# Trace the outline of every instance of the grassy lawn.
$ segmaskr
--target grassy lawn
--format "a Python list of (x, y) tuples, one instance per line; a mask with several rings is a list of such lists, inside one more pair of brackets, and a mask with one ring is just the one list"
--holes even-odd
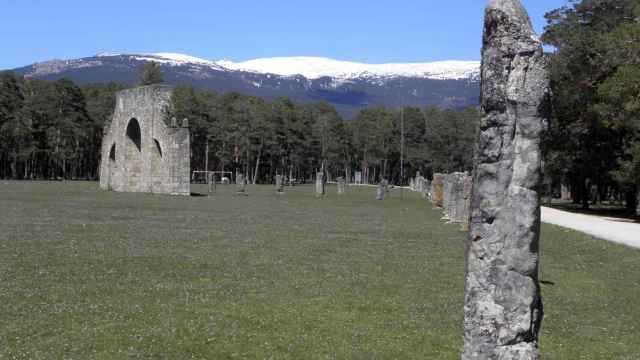
[[(271, 186), (249, 187), (249, 197), (235, 195), (233, 187), (220, 187), (214, 196), (175, 197), (143, 194), (124, 194), (98, 191), (96, 183), (0, 182), (0, 359), (455, 359), (460, 358), (465, 234), (456, 226), (441, 223), (441, 212), (415, 194), (395, 192), (390, 200), (376, 202), (373, 188), (350, 189), (348, 194), (339, 198), (332, 187), (326, 199), (314, 199), (311, 187), (299, 186), (277, 195)], [(541, 343), (544, 359), (640, 359), (640, 251), (611, 244), (558, 228), (544, 225), (542, 239), (542, 272), (545, 313)]]

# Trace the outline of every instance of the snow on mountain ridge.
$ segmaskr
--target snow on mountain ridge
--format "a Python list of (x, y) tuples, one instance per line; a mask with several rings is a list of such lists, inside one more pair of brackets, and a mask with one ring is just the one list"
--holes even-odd
[[(237, 63), (229, 60), (223, 60), (213, 61), (177, 53), (156, 53), (152, 54), (129, 55), (140, 61), (152, 61), (172, 65), (198, 64), (219, 70), (240, 71), (267, 74), (272, 74), (286, 77), (301, 75), (308, 79), (312, 80), (324, 77), (329, 77), (339, 81), (344, 81), (357, 78), (416, 77), (442, 80), (453, 79), (475, 79), (479, 78), (480, 63), (476, 61), (443, 61), (427, 63), (411, 63), (367, 64), (320, 57), (280, 57), (255, 59)], [(100, 54), (96, 56), (110, 56), (111, 54)]]
[(284, 76), (301, 75), (309, 79), (317, 79), (323, 77), (329, 77), (337, 79), (349, 79), (361, 77), (420, 77), (438, 79), (462, 79), (475, 77), (479, 75), (480, 62), (474, 61), (444, 61), (428, 63), (386, 64), (366, 64), (319, 57), (278, 57), (257, 59), (238, 63), (227, 61), (216, 62), (218, 65), (235, 70), (242, 70), (263, 73), (271, 73)]

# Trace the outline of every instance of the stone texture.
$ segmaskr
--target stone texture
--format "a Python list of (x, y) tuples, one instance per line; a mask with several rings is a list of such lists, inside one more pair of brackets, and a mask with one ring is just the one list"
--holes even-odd
[(376, 194), (376, 200), (384, 200), (388, 191), (389, 182), (388, 181), (383, 179), (378, 185), (377, 191)]
[(462, 221), (463, 216), (463, 182), (466, 175), (465, 173), (452, 173), (448, 178), (450, 183), (449, 190), (449, 198), (447, 210), (449, 220), (454, 223), (458, 223)]
[(236, 192), (240, 194), (245, 194), (246, 192), (246, 180), (243, 174), (239, 173), (236, 176)]
[(474, 175), (470, 228), (467, 249), (464, 316), (464, 346), (462, 359), (539, 359), (538, 335), (542, 317), (542, 304), (538, 279), (540, 210), (541, 154), (539, 146), (541, 132), (546, 124), (548, 89), (548, 77), (541, 44), (534, 33), (527, 13), (518, 0), (492, 0), (486, 8), (483, 42), (481, 80), (481, 106), (482, 114)]
[(450, 204), (452, 197), (453, 174), (446, 174), (443, 179), (443, 186), (442, 205), (444, 212), (444, 219), (450, 220), (449, 216)]
[(433, 179), (431, 185), (432, 189), (431, 192), (432, 196), (432, 200), (435, 205), (439, 207), (443, 207), (444, 180), (445, 175), (443, 174), (437, 173), (433, 175)]
[(466, 231), (469, 229), (470, 218), (471, 200), (473, 184), (473, 176), (465, 176), (463, 182), (463, 192), (462, 196), (463, 200), (463, 213), (461, 219), (462, 225), (462, 229)]
[(354, 176), (354, 183), (359, 185), (363, 183), (362, 172), (360, 171), (355, 171)]
[(423, 185), (422, 186), (422, 195), (423, 199), (429, 199), (430, 193), (431, 184), (429, 180), (425, 178), (422, 178)]
[(102, 189), (123, 192), (142, 192), (190, 195), (190, 140), (188, 127), (167, 126), (166, 111), (173, 90), (167, 86), (153, 85), (120, 91), (116, 95), (116, 106), (111, 124), (105, 129), (101, 153), (102, 157), (100, 168), (100, 185)]
[(337, 180), (337, 191), (339, 195), (345, 194), (346, 190), (346, 182), (344, 177), (338, 177)]
[(317, 172), (316, 177), (315, 192), (317, 197), (319, 197), (324, 196), (325, 192), (325, 188), (324, 173), (322, 172)]
[(415, 180), (415, 191), (421, 193), (424, 191), (424, 178), (425, 177), (421, 176), (420, 172), (417, 172)]
[(637, 194), (636, 211), (636, 215), (639, 216), (640, 216), (640, 185), (638, 188)]
[(564, 184), (562, 184), (561, 187), (561, 200), (572, 200), (572, 196), (571, 191), (568, 185)]

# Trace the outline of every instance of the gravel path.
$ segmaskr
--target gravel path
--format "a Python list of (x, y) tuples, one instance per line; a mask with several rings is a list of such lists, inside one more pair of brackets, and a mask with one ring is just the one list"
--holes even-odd
[(542, 207), (542, 222), (548, 223), (575, 230), (609, 241), (626, 245), (640, 249), (640, 224), (631, 222), (631, 220), (601, 217), (589, 215), (577, 214), (558, 210), (546, 207)]

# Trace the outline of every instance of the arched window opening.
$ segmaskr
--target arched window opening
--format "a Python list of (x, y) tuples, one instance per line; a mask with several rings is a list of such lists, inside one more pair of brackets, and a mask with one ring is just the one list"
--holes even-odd
[(126, 132), (127, 137), (135, 144), (139, 152), (140, 150), (141, 152), (141, 131), (140, 126), (137, 120), (138, 119), (132, 118), (129, 122)]

